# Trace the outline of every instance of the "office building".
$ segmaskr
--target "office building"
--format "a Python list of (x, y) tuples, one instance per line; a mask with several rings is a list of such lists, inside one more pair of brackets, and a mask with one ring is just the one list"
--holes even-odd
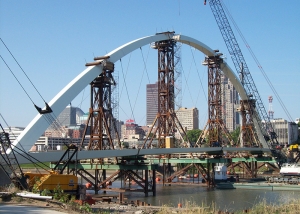
[(228, 131), (231, 132), (235, 130), (240, 124), (240, 116), (238, 111), (237, 113), (237, 108), (240, 106), (238, 93), (231, 82), (230, 81), (227, 77), (223, 75), (221, 78), (221, 93), (222, 110), (221, 108), (223, 121)]
[[(81, 109), (76, 107), (71, 107), (73, 106), (69, 105), (62, 111), (56, 119), (56, 123), (60, 126), (68, 127), (69, 126), (74, 126), (77, 124), (81, 124), (81, 118), (84, 114), (84, 113)], [(52, 128), (55, 128), (57, 127), (53, 127), (53, 123), (52, 126), (51, 124)]]
[(122, 138), (120, 138), (124, 141), (137, 141), (143, 139), (143, 138), (145, 135), (145, 133), (141, 126), (140, 126), (133, 121), (135, 120), (129, 119), (121, 126), (121, 134)]
[[(55, 150), (61, 150), (65, 149), (66, 145), (72, 143), (77, 145), (81, 145), (80, 144), (82, 138), (73, 138), (57, 137), (49, 136), (41, 135), (38, 140), (31, 145), (33, 146), (28, 147), (24, 147), (20, 145), (17, 146), (18, 148), (27, 152), (27, 151), (34, 152), (48, 151)], [(13, 142), (21, 133), (25, 128), (23, 127), (9, 127), (4, 129), (5, 132), (9, 133), (10, 141)], [(89, 140), (87, 137), (84, 142), (84, 149), (88, 144)], [(79, 127), (75, 128), (78, 129), (78, 128)]]
[[(176, 111), (176, 115), (181, 125), (185, 131), (193, 130), (195, 129), (199, 129), (199, 113), (197, 108), (181, 108)], [(179, 130), (175, 133), (175, 137), (178, 139), (180, 139), (180, 132), (182, 132), (183, 131)]]
[(155, 119), (158, 112), (158, 83), (154, 83), (156, 84), (147, 84), (146, 91), (146, 125), (151, 126), (153, 123)]
[(276, 119), (274, 119), (270, 120), (271, 123), (274, 130), (277, 135), (277, 140), (279, 144), (284, 145), (288, 144), (289, 145), (296, 142), (298, 138), (298, 125), (294, 122), (288, 122), (287, 120), (280, 118)]

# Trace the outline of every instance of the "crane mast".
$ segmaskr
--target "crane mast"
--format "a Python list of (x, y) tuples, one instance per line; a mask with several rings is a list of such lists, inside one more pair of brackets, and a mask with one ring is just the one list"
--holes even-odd
[[(275, 133), (265, 108), (259, 94), (244, 57), (236, 39), (225, 13), (220, 0), (208, 0), (209, 4), (218, 26), (226, 45), (233, 62), (236, 70), (239, 75), (241, 82), (243, 85), (247, 94), (249, 100), (251, 99), (255, 101), (255, 107), (256, 111), (253, 112), (253, 115), (256, 119), (258, 123), (259, 127), (264, 135), (269, 137), (273, 144), (278, 144), (277, 139), (276, 133)], [(261, 124), (262, 118), (265, 123), (265, 127)], [(269, 147), (272, 146), (267, 142)], [(206, 0), (204, 2), (206, 5)]]

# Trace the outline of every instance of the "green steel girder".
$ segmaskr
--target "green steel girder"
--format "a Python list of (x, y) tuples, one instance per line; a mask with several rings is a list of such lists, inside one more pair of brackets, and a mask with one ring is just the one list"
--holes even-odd
[(244, 157), (240, 157), (242, 158), (232, 158), (232, 162), (277, 162), (271, 157), (248, 157), (250, 158)]
[(229, 163), (230, 161), (230, 159), (222, 158), (198, 158), (200, 159), (196, 158), (174, 158), (166, 159), (168, 158), (154, 159), (149, 158), (146, 160), (150, 162), (149, 163), (159, 164), (166, 163), (203, 163), (201, 164), (210, 163)]
[[(127, 164), (129, 165), (121, 164), (102, 164), (78, 163), (76, 167), (75, 164), (69, 164), (69, 168), (71, 169), (75, 169), (96, 170), (96, 169), (103, 170), (157, 170), (159, 164), (168, 163), (174, 164), (181, 163), (191, 164), (192, 163), (198, 164), (215, 163), (229, 163), (234, 162), (232, 163), (241, 162), (264, 162), (275, 163), (276, 161), (271, 157), (243, 157), (239, 158), (169, 158), (171, 159), (166, 158), (162, 158), (158, 159), (159, 158), (146, 158), (148, 159), (144, 162), (149, 164), (139, 164), (135, 165)], [(57, 169), (61, 169), (64, 165), (59, 165), (58, 164)], [(50, 168), (54, 168), (55, 164), (50, 164)]]
[[(102, 164), (104, 165), (98, 164), (88, 164), (78, 163), (75, 167), (75, 164), (69, 164), (69, 168), (72, 169), (76, 169), (95, 170), (97, 169), (102, 170), (157, 170), (158, 166), (157, 164), (143, 165), (125, 165), (119, 164), (121, 165), (111, 164)], [(58, 165), (57, 169), (61, 169), (59, 168), (64, 166), (62, 165)], [(55, 165), (51, 164), (50, 163), (50, 167), (52, 167)]]

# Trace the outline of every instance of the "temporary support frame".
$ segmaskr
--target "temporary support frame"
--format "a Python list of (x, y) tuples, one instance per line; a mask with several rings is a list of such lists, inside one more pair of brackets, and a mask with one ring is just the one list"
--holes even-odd
[[(220, 67), (223, 60), (221, 57), (222, 53), (219, 53), (214, 56), (206, 56), (203, 65), (206, 65), (208, 68), (208, 120), (204, 128), (195, 145), (196, 146), (201, 146), (205, 140), (208, 135), (207, 141), (208, 140), (207, 144), (211, 147), (218, 147), (223, 146), (229, 143), (233, 146), (234, 143), (230, 134), (226, 128), (223, 122), (222, 116), (221, 81), (221, 71)], [(222, 136), (222, 132), (226, 136), (229, 142), (225, 142)], [(215, 51), (217, 54), (218, 50)]]
[[(107, 59), (103, 59), (102, 63), (103, 67), (102, 73), (96, 78), (91, 82), (91, 96), (89, 114), (85, 129), (83, 134), (84, 136), (81, 142), (81, 146), (83, 146), (84, 139), (87, 134), (87, 129), (90, 124), (90, 138), (88, 146), (88, 150), (101, 150), (114, 149), (114, 145), (111, 133), (112, 128), (118, 139), (119, 146), (121, 147), (118, 133), (116, 128), (115, 121), (112, 114), (112, 102), (111, 98), (112, 90), (112, 86), (115, 85), (115, 82), (112, 74), (114, 70), (114, 64)], [(99, 57), (94, 59), (100, 59)]]
[[(166, 148), (165, 142), (166, 136), (175, 136), (175, 132), (178, 130), (182, 136), (187, 136), (185, 131), (181, 125), (176, 115), (175, 110), (175, 79), (174, 74), (175, 70), (174, 57), (174, 47), (176, 46), (176, 42), (173, 38), (172, 39), (166, 40), (155, 42), (153, 47), (158, 50), (158, 112), (142, 148), (147, 144), (147, 145), (148, 149), (151, 145), (154, 136), (157, 134), (158, 144), (158, 148)], [(153, 133), (152, 137), (148, 144), (147, 143), (150, 133)], [(174, 32), (166, 32), (166, 34), (170, 34), (170, 36), (174, 34)], [(157, 123), (157, 126), (153, 132), (152, 132), (153, 128)]]
[[(118, 192), (122, 191), (127, 192), (144, 192), (146, 197), (151, 191), (154, 197), (156, 194), (156, 173), (158, 166), (157, 164), (149, 164), (151, 165), (140, 164), (134, 165), (123, 163), (117, 165), (111, 164), (112, 165), (104, 164), (83, 164), (79, 163), (77, 164), (69, 164), (69, 166), (73, 171), (76, 169), (78, 174), (84, 179), (91, 184), (97, 195), (99, 191), (114, 191)], [(122, 184), (121, 188), (108, 189), (106, 183), (113, 182), (121, 177)], [(129, 187), (130, 185), (130, 181), (134, 181), (140, 188), (134, 189), (129, 188), (125, 188), (125, 180), (129, 179)], [(112, 173), (107, 179), (106, 170), (116, 170)], [(90, 170), (94, 170), (94, 175), (89, 172)], [(59, 164), (58, 169), (63, 166)], [(137, 172), (141, 172), (142, 176)], [(100, 173), (102, 170), (102, 174)]]
[(253, 120), (252, 118), (253, 116), (255, 105), (255, 100), (251, 99), (247, 100), (241, 100), (240, 103), (240, 109), (239, 109), (242, 119), (240, 138), (240, 143), (241, 147), (243, 147), (248, 146), (246, 147), (260, 146), (257, 134), (255, 131)]

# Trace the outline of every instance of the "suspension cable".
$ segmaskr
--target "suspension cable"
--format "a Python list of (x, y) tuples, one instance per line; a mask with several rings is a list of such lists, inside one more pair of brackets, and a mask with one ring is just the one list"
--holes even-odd
[(6, 48), (7, 50), (13, 58), (18, 65), (19, 67), (27, 78), (31, 84), (37, 92), (44, 102), (45, 102), (44, 98), (42, 97), (40, 93), (32, 82), (28, 76), (25, 72), (24, 70), (14, 56), (6, 45), (2, 39), (1, 37), (0, 39), (1, 41)]
[(131, 103), (131, 101), (129, 95), (128, 90), (125, 79), (124, 74), (122, 62), (121, 58), (120, 60), (121, 66), (123, 77), (123, 79), (127, 95), (127, 96), (129, 103), (131, 111), (131, 115), (133, 116), (134, 122), (135, 120), (133, 110)]
[[(197, 71), (197, 75), (200, 82), (201, 88), (205, 98), (206, 104), (208, 101), (207, 94), (205, 92), (203, 84), (201, 79), (199, 70), (198, 69), (195, 58), (194, 53), (192, 50), (192, 47), (190, 47), (190, 49), (192, 56), (195, 67)], [(198, 91), (198, 93), (197, 98), (195, 103), (197, 103), (197, 101), (200, 95), (200, 91)], [(205, 115), (208, 116), (208, 115), (207, 111)], [(199, 111), (198, 114), (197, 116), (199, 116)]]
[[(134, 111), (137, 101), (138, 96), (140, 91), (142, 82), (144, 76), (145, 70), (147, 74), (147, 69), (145, 64), (144, 62), (144, 67), (141, 78), (139, 86), (137, 91), (137, 95), (133, 106), (133, 111)], [(141, 48), (140, 46), (141, 54), (142, 52)], [(143, 54), (142, 55), (143, 57)]]
[[(195, 103), (192, 96), (191, 91), (189, 87), (188, 80), (191, 72), (192, 62), (191, 62), (188, 72), (188, 76), (185, 75), (185, 72), (183, 72), (183, 76), (185, 81), (185, 88), (187, 88), (187, 90), (189, 93), (191, 99), (194, 104), (195, 104)], [(183, 95), (185, 90), (184, 88)]]
[[(128, 62), (125, 76), (125, 80), (127, 78), (127, 74), (128, 72), (129, 66), (131, 59), (131, 53), (130, 53)], [(122, 97), (123, 89), (125, 85), (126, 84), (123, 84), (121, 89), (121, 93), (120, 94), (119, 99)], [(123, 77), (124, 79), (124, 75), (123, 73)]]
[(8, 65), (1, 55), (0, 56), (2, 60), (13, 75), (23, 90), (26, 94), (33, 104), (34, 104), (34, 103), (32, 99), (27, 92), (23, 86), (18, 79), (14, 73)]
[[(206, 103), (208, 101), (207, 98), (203, 85), (202, 81), (200, 77), (198, 68), (196, 62), (194, 54), (192, 50), (192, 48), (190, 48), (192, 55), (194, 64), (196, 68), (199, 80), (201, 85), (202, 91), (206, 100)], [(199, 92), (198, 95), (199, 97)]]
[[(146, 70), (147, 80), (148, 78), (148, 84), (152, 84), (151, 83), (147, 67), (147, 63), (150, 49), (150, 45), (149, 47), (146, 60), (145, 60), (141, 46), (140, 48), (142, 57), (144, 65), (144, 70)], [(157, 106), (158, 105), (157, 100), (156, 98), (155, 100), (155, 95), (153, 90), (151, 88), (151, 93), (152, 99), (153, 99), (155, 103), (154, 102), (154, 106)], [(145, 118), (145, 117), (146, 116), (142, 117)], [(147, 124), (147, 121), (146, 122)]]

